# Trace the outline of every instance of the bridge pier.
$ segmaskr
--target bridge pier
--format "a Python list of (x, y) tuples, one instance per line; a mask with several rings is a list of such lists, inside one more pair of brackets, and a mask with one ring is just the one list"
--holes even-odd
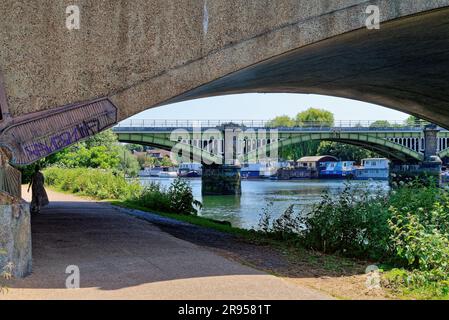
[(241, 134), (242, 130), (241, 126), (232, 123), (223, 125), (224, 137), (224, 164), (203, 164), (202, 173), (202, 195), (241, 195), (241, 175), (240, 173), (241, 167), (238, 160), (239, 150), (239, 137)]
[(237, 165), (219, 165), (215, 164), (211, 165), (203, 165), (202, 174), (202, 195), (241, 195), (241, 178), (240, 171), (241, 167)]
[(425, 149), (424, 152), (424, 161), (414, 164), (392, 164), (390, 167), (390, 185), (395, 186), (399, 185), (401, 183), (405, 183), (413, 181), (417, 179), (421, 183), (425, 185), (431, 183), (436, 183), (437, 187), (441, 185), (441, 176), (442, 160), (437, 156), (438, 146), (438, 134), (439, 130), (436, 125), (430, 124), (424, 128)]

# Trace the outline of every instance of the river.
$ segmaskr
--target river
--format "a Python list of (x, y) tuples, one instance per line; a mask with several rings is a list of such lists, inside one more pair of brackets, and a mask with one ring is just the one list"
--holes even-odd
[[(264, 210), (271, 203), (270, 214), (275, 218), (285, 211), (290, 205), (294, 205), (295, 210), (302, 210), (318, 202), (325, 191), (329, 192), (332, 195), (338, 194), (345, 186), (345, 181), (339, 180), (310, 180), (288, 181), (256, 180), (242, 180), (242, 196), (201, 196), (201, 179), (187, 179), (191, 185), (194, 197), (203, 203), (203, 208), (199, 215), (213, 219), (229, 221), (234, 227), (248, 228), (257, 227), (260, 217)], [(361, 188), (368, 188), (372, 190), (388, 190), (388, 181), (352, 181), (351, 183)], [(144, 185), (152, 181), (159, 183), (164, 187), (168, 187), (174, 179), (168, 178), (142, 178), (140, 182)]]

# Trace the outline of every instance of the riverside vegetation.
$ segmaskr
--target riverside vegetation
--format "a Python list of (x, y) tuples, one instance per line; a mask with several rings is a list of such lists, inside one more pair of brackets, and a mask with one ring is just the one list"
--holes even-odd
[(84, 168), (72, 169), (51, 167), (44, 170), (47, 184), (59, 190), (94, 197), (100, 199), (116, 199), (120, 205), (157, 212), (182, 220), (236, 234), (267, 239), (293, 247), (310, 249), (325, 253), (372, 261), (381, 268), (383, 286), (400, 296), (416, 298), (449, 298), (449, 192), (435, 186), (421, 186), (417, 182), (404, 185), (388, 193), (383, 192), (369, 193), (348, 184), (337, 197), (323, 194), (321, 201), (306, 212), (297, 212), (292, 205), (280, 217), (273, 220), (269, 204), (262, 214), (257, 230), (242, 230), (219, 224), (215, 224), (207, 219), (196, 217), (197, 211), (202, 205), (193, 198), (189, 183), (177, 178), (172, 185), (166, 189), (155, 183), (142, 187), (136, 180), (125, 180), (122, 176), (106, 170)]
[(390, 288), (394, 293), (400, 296), (425, 299), (430, 298), (449, 299), (449, 192), (433, 186), (424, 186), (414, 182), (396, 189), (387, 194), (380, 192), (374, 195), (349, 185), (335, 198), (324, 194), (320, 202), (307, 212), (294, 213), (293, 207), (288, 208), (279, 218), (271, 221), (269, 209), (261, 216), (260, 231), (269, 237), (290, 242), (296, 245), (330, 254), (337, 254), (349, 257), (366, 259), (377, 262), (381, 269), (384, 287)]

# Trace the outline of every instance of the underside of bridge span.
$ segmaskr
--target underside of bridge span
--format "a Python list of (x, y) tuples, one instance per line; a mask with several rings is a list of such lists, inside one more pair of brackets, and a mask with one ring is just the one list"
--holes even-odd
[(382, 24), (380, 31), (362, 29), (348, 33), (294, 50), (243, 69), (197, 88), (168, 101), (175, 102), (189, 99), (216, 95), (252, 92), (277, 92), (321, 94), (348, 98), (370, 102), (408, 113), (449, 128), (449, 8), (397, 20)]

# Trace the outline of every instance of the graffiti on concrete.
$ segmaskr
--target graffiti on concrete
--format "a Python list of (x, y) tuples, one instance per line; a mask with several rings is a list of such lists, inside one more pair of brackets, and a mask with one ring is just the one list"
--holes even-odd
[(117, 121), (117, 108), (107, 99), (102, 99), (89, 103), (62, 107), (56, 111), (40, 113), (22, 120), (16, 121), (15, 124), (4, 130), (0, 144), (5, 146), (11, 150), (13, 155), (12, 164), (21, 165), (29, 164), (73, 144), (98, 133), (114, 125)]
[(30, 157), (34, 157), (39, 158), (44, 157), (56, 151), (64, 148), (85, 138), (93, 135), (105, 129), (100, 125), (100, 121), (97, 119), (92, 119), (94, 120), (84, 121), (80, 124), (76, 125), (73, 129), (56, 134), (50, 137), (48, 143), (47, 141), (41, 142), (33, 142), (29, 145), (24, 147), (25, 151)]

